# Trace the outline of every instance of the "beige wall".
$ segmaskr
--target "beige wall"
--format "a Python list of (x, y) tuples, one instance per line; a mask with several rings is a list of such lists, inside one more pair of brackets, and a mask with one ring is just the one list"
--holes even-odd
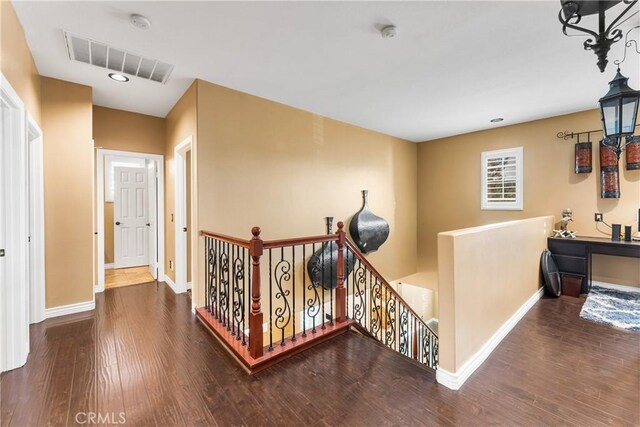
[(93, 300), (93, 176), (92, 111), (92, 88), (49, 78), (42, 78), (42, 125), (44, 136), (44, 187), (46, 295), (46, 308), (89, 301)]
[(540, 288), (539, 261), (540, 255), (546, 246), (546, 240), (552, 231), (554, 218), (547, 216), (442, 233), (438, 234), (439, 318), (439, 367), (453, 373), (457, 372), (518, 310)]
[[(510, 220), (546, 215), (560, 216), (562, 209), (571, 207), (575, 216), (570, 228), (585, 236), (609, 236), (609, 230), (603, 226), (597, 227), (593, 220), (594, 212), (603, 212), (607, 223), (620, 223), (635, 226), (637, 213), (640, 206), (640, 171), (626, 171), (621, 163), (620, 185), (622, 195), (620, 199), (600, 199), (597, 134), (594, 138), (594, 168), (591, 174), (574, 174), (574, 142), (555, 138), (557, 133), (564, 130), (581, 131), (602, 128), (597, 109), (567, 115), (422, 143), (418, 145), (418, 213), (419, 271), (424, 272), (422, 283), (410, 282), (424, 286), (433, 287), (438, 286), (433, 281), (437, 264), (437, 233), (445, 231)], [(480, 211), (480, 156), (482, 151), (524, 146), (524, 211)], [(630, 285), (640, 285), (640, 266), (637, 260), (629, 258), (594, 257), (594, 279)]]
[[(165, 119), (151, 116), (103, 107), (93, 106), (93, 135), (95, 147), (104, 149), (163, 155), (165, 150), (166, 128)], [(113, 202), (105, 202), (104, 207), (105, 241), (105, 263), (114, 263), (114, 243)]]
[(104, 244), (105, 264), (114, 263), (114, 202), (105, 202), (104, 205)]
[(25, 38), (24, 32), (10, 1), (2, 0), (0, 4), (0, 69), (2, 73), (25, 104), (27, 109), (38, 123), (42, 126), (41, 101), (41, 82), (33, 59)]
[(108, 108), (93, 106), (93, 136), (96, 148), (163, 155), (165, 150), (166, 128), (165, 119), (157, 117)]
[[(416, 232), (416, 204), (417, 148), (416, 144), (326, 118), (304, 111), (205, 82), (198, 81), (198, 143), (195, 157), (198, 181), (196, 226), (200, 229), (216, 231), (249, 239), (251, 226), (259, 225), (263, 231), (264, 240), (326, 233), (325, 216), (333, 216), (346, 222), (362, 207), (361, 190), (369, 189), (370, 209), (390, 222), (389, 240), (377, 252), (368, 257), (389, 281), (415, 272), (417, 251)], [(202, 257), (196, 256), (200, 283), (203, 283), (204, 273)], [(202, 292), (193, 292), (200, 297), (197, 304), (202, 305)], [(204, 250), (202, 238), (200, 244), (199, 253)]]
[[(172, 220), (175, 214), (175, 179), (174, 148), (190, 136), (192, 137), (192, 159), (195, 159), (197, 136), (197, 124), (196, 103), (198, 82), (195, 81), (171, 110), (166, 119), (165, 171), (165, 274), (169, 276), (171, 280), (175, 280), (175, 274), (169, 267), (169, 261), (175, 262), (175, 224)], [(192, 179), (194, 189), (197, 181)], [(192, 167), (192, 174), (195, 174), (195, 167)], [(198, 224), (193, 220), (192, 223)]]

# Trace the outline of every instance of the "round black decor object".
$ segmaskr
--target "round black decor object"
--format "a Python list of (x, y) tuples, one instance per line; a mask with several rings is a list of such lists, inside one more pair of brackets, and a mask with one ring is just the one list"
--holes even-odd
[(545, 249), (542, 254), (541, 259), (541, 265), (546, 293), (556, 297), (560, 296), (561, 292), (561, 280), (559, 270), (551, 252)]
[(389, 224), (382, 218), (374, 214), (369, 210), (368, 203), (368, 191), (363, 189), (363, 207), (355, 214), (350, 223), (349, 228), (350, 235), (362, 253), (366, 254), (376, 251), (387, 239), (389, 235)]

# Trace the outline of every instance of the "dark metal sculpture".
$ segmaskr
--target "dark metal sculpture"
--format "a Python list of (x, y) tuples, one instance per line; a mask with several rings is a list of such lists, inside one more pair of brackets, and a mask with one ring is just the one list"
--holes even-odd
[[(599, 1), (579, 0), (561, 0), (561, 9), (558, 15), (559, 20), (562, 25), (562, 30), (564, 34), (568, 36), (567, 29), (575, 30), (586, 34), (590, 37), (583, 44), (585, 50), (592, 50), (598, 57), (597, 66), (603, 73), (608, 63), (607, 56), (612, 44), (623, 38), (622, 30), (617, 27), (627, 19), (620, 21), (634, 6), (638, 0), (622, 0), (626, 8), (615, 18), (607, 26), (605, 22), (605, 14), (606, 10), (621, 2), (621, 0)], [(592, 30), (578, 25), (584, 16), (592, 15), (598, 14), (598, 30)]]
[[(323, 243), (321, 248), (314, 253), (310, 258), (307, 264), (307, 271), (310, 279), (314, 287), (321, 286), (328, 291), (337, 287), (337, 271), (338, 249), (337, 242), (332, 241)], [(352, 272), (355, 265), (355, 258), (351, 252), (345, 250), (344, 261), (344, 276), (346, 277)], [(327, 217), (327, 234), (332, 234), (332, 229), (333, 217)]]
[(368, 190), (363, 190), (363, 206), (358, 213), (356, 213), (350, 223), (349, 227), (350, 235), (360, 250), (365, 254), (376, 251), (387, 239), (389, 235), (389, 224), (382, 218), (377, 216), (370, 211), (368, 207)]
[(557, 297), (561, 295), (561, 280), (558, 268), (552, 254), (549, 250), (545, 249), (541, 256), (541, 268), (542, 270), (545, 288), (548, 294)]

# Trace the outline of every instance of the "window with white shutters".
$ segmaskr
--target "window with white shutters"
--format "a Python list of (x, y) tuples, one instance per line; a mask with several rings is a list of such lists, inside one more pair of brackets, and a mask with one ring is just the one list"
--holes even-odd
[(484, 152), (481, 154), (482, 186), (481, 208), (484, 210), (523, 210), (523, 147), (510, 149)]

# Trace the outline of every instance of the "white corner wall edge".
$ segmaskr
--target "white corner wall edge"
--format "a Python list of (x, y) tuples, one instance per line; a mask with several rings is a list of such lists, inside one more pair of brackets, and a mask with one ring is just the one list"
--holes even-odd
[(175, 283), (168, 275), (165, 275), (164, 280), (166, 284), (168, 284), (175, 294), (178, 294), (182, 292), (179, 292)]
[(593, 280), (591, 285), (597, 285), (603, 287), (622, 291), (631, 292), (640, 292), (640, 287), (621, 285), (605, 282), (597, 281)]
[(544, 293), (544, 287), (541, 287), (507, 320), (489, 340), (485, 343), (481, 349), (477, 352), (463, 365), (459, 371), (452, 373), (443, 369), (438, 367), (436, 371), (436, 379), (438, 383), (450, 389), (455, 390), (459, 390), (466, 381), (481, 365), (504, 338), (531, 308), (541, 298)]
[(77, 313), (94, 310), (95, 308), (95, 300), (90, 300), (92, 301), (83, 302), (45, 309), (45, 317), (46, 319)]

